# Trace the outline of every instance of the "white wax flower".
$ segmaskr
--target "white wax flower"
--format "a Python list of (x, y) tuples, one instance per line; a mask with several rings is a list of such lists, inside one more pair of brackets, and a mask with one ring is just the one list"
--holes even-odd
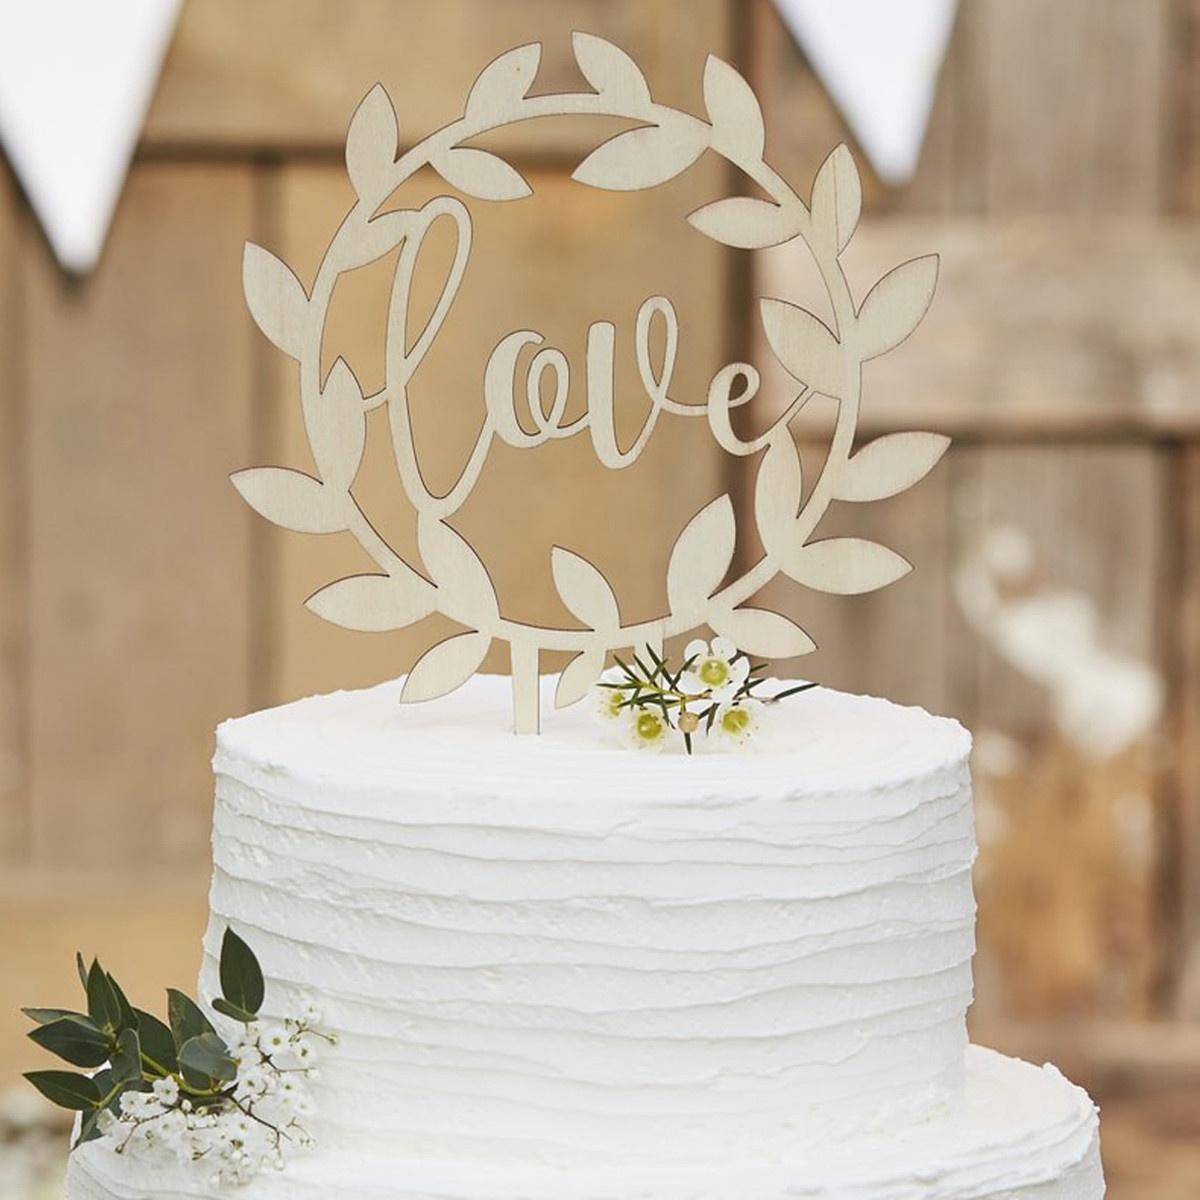
[(701, 639), (692, 640), (684, 650), (684, 660), (694, 660), (690, 668), (683, 674), (681, 685), (685, 691), (694, 694), (709, 693), (712, 701), (720, 705), (730, 702), (749, 674), (749, 660), (744, 656), (738, 657), (738, 647), (728, 639), (718, 636), (709, 643)]
[(600, 724), (608, 726), (624, 717), (626, 711), (621, 706), (630, 694), (630, 689), (611, 687), (601, 685), (622, 683), (626, 678), (625, 674), (619, 667), (605, 669), (596, 685), (593, 686), (593, 715)]
[(624, 710), (626, 715), (623, 726), (625, 737), (628, 743), (641, 751), (660, 751), (665, 747), (670, 727), (660, 710), (648, 708), (631, 708)]
[(746, 696), (735, 704), (724, 704), (718, 710), (713, 726), (711, 738), (716, 746), (732, 747), (744, 745), (753, 739), (761, 727), (762, 703)]

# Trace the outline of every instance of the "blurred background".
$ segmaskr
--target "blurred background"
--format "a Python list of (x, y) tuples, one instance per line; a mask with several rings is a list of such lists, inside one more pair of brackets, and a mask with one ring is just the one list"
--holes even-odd
[[(351, 111), (377, 79), (390, 89), (407, 143), (456, 117), (476, 72), (497, 54), (527, 40), (545, 43), (538, 91), (580, 88), (568, 34), (577, 28), (609, 37), (635, 56), (660, 100), (700, 113), (703, 58), (711, 50), (740, 66), (757, 88), (767, 117), (767, 158), (804, 196), (827, 151), (846, 139), (864, 171), (866, 214), (845, 263), (857, 296), (899, 261), (935, 250), (943, 255), (938, 299), (914, 338), (867, 369), (863, 435), (921, 427), (954, 435), (955, 447), (930, 477), (898, 500), (835, 513), (828, 526), (880, 538), (917, 563), (917, 572), (883, 594), (843, 600), (776, 585), (769, 600), (805, 624), (821, 650), (794, 665), (811, 678), (956, 715), (977, 734), (980, 934), (973, 1036), (1015, 1054), (1056, 1061), (1100, 1100), (1113, 1200), (1191, 1200), (1200, 1194), (1200, 6), (1197, 0), (961, 0), (937, 81), (931, 118), (911, 181), (884, 183), (814, 63), (767, 0), (185, 0), (98, 265), (82, 274), (63, 269), (8, 166), (0, 179), (0, 1200), (56, 1195), (63, 1132), (17, 1080), (42, 1058), (24, 1039), (17, 1005), (71, 1000), (75, 949), (99, 954), (142, 1003), (194, 979), (206, 906), (212, 729), (224, 717), (307, 694), (396, 676), (445, 631), (432, 621), (399, 635), (354, 635), (323, 624), (301, 606), (310, 591), (363, 565), (352, 544), (276, 532), (238, 500), (227, 474), (261, 462), (308, 468), (292, 365), (259, 335), (241, 302), (240, 249), (248, 237), (284, 257), (306, 283), (351, 199), (341, 149)], [(466, 285), (415, 387), (417, 437), (432, 483), (453, 481), (478, 424), (482, 362), (510, 329), (536, 328), (569, 356), (579, 382), (588, 322), (618, 324), (618, 389), (627, 422), (640, 411), (631, 343), (637, 305), (659, 291), (673, 297), (682, 320), (675, 398), (700, 401), (713, 371), (737, 356), (767, 366), (757, 333), (756, 296), (802, 297), (813, 282), (791, 251), (736, 255), (702, 239), (683, 216), (742, 184), (711, 155), (671, 185), (626, 197), (586, 190), (569, 174), (613, 124), (579, 120), (530, 123), (488, 140), (527, 176), (536, 198), (511, 205), (471, 204), (477, 236)], [(559, 621), (546, 555), (557, 540), (589, 556), (617, 582), (626, 617), (661, 612), (666, 552), (688, 515), (726, 489), (746, 513), (751, 481), (718, 452), (702, 423), (665, 420), (638, 466), (618, 475), (599, 470), (585, 437), (517, 457), (497, 451), (458, 526), (480, 544), (511, 615)], [(340, 282), (326, 355), (345, 354), (367, 388), (379, 385), (389, 269), (386, 261)], [(412, 526), (376, 437), (355, 494), (400, 550), (412, 552)], [(429, 296), (450, 249), (433, 239), (418, 285)], [(788, 399), (785, 380), (769, 373), (752, 422)], [(815, 408), (798, 426), (819, 457), (823, 414)], [(439, 181), (416, 179), (404, 204), (435, 194)]]

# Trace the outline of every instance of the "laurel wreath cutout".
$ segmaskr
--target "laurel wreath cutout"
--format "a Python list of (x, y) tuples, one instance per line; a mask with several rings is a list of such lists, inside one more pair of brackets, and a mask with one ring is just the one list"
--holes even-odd
[[(662, 641), (705, 624), (755, 656), (786, 659), (815, 649), (807, 633), (786, 616), (747, 605), (780, 572), (806, 587), (845, 596), (885, 587), (912, 569), (906, 560), (882, 545), (856, 538), (811, 539), (830, 503), (883, 500), (913, 485), (936, 465), (950, 441), (933, 433), (894, 433), (852, 452), (861, 404), (861, 363), (892, 350), (913, 332), (932, 301), (938, 270), (936, 255), (915, 259), (892, 269), (857, 304), (839, 263), (858, 223), (862, 200), (859, 174), (846, 146), (835, 148), (817, 173), (807, 204), (764, 160), (764, 118), (751, 86), (731, 65), (710, 56), (704, 72), (705, 119), (657, 103), (639, 66), (620, 47), (581, 32), (572, 39), (578, 66), (594, 92), (529, 96), (542, 54), (538, 44), (517, 47), (486, 66), (468, 95), (462, 117), (400, 153), (399, 123), (387, 93), (376, 85), (353, 115), (346, 142), (346, 167), (358, 199), (335, 234), (308, 291), (283, 261), (257, 245), (246, 245), (243, 275), (247, 305), (266, 338), (300, 364), (300, 401), (318, 476), (275, 466), (239, 471), (232, 481), (251, 507), (277, 525), (307, 533), (350, 533), (374, 561), (378, 572), (335, 581), (308, 598), (309, 609), (337, 626), (366, 631), (398, 630), (439, 612), (467, 630), (438, 643), (416, 663), (403, 688), (405, 702), (432, 698), (453, 691), (476, 672), (494, 639), (511, 645), (518, 728), (537, 728), (537, 657), (542, 649), (575, 652), (558, 683), (556, 706), (575, 703), (600, 674), (609, 651)], [(431, 495), (420, 478), (409, 419), (407, 386), (446, 317), (464, 276), (473, 234), (469, 213), (458, 197), (441, 196), (418, 209), (380, 210), (419, 167), (430, 166), (455, 190), (480, 201), (515, 201), (533, 194), (526, 180), (502, 156), (463, 144), (518, 121), (565, 115), (605, 116), (639, 122), (593, 149), (572, 173), (578, 183), (615, 192), (657, 187), (685, 171), (708, 149), (736, 165), (767, 199), (739, 195), (709, 202), (687, 218), (701, 234), (726, 246), (756, 250), (799, 239), (806, 244), (829, 296), (833, 326), (785, 299), (763, 298), (759, 310), (768, 345), (801, 390), (787, 413), (763, 437), (743, 442), (730, 429), (728, 410), (753, 398), (760, 380), (753, 365), (732, 363), (712, 379), (707, 414), (716, 441), (731, 454), (760, 456), (753, 511), (765, 553), (748, 571), (723, 586), (738, 539), (733, 504), (724, 494), (695, 514), (675, 542), (667, 570), (668, 617), (625, 625), (614, 589), (593, 563), (557, 546), (549, 564), (559, 596), (584, 629), (547, 629), (504, 618), (487, 567), (449, 523), (481, 472), (491, 438), (482, 438), (458, 481), (445, 496)], [(337, 279), (400, 248), (389, 316), (386, 385), (367, 396), (342, 358), (321, 379), (319, 348)], [(399, 475), (417, 513), (422, 575), (399, 556), (378, 533), (351, 492), (364, 452), (367, 413), (386, 406)], [(440, 297), (416, 341), (407, 342), (407, 296), (421, 238), (438, 220), (453, 225), (458, 247)], [(836, 400), (837, 414), (825, 463), (806, 496), (790, 419), (816, 393)], [(532, 417), (542, 433), (557, 424), (566, 401), (566, 359), (547, 347), (534, 358), (528, 381)], [(675, 354), (671, 343), (661, 373), (640, 362), (644, 381), (666, 411), (692, 410), (665, 397)], [(549, 370), (559, 383), (554, 403), (544, 408), (539, 375)], [(505, 428), (489, 407), (490, 432), (512, 439), (531, 437), (519, 427)], [(670, 303), (657, 297), (646, 321), (667, 312)]]

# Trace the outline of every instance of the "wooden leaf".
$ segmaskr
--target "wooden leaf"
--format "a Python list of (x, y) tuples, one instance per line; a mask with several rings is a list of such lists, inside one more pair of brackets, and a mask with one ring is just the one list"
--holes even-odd
[(843, 390), (843, 348), (831, 330), (815, 315), (800, 307), (778, 299), (764, 298), (760, 303), (760, 311), (767, 340), (780, 363), (795, 379), (822, 394), (837, 397)]
[(618, 603), (612, 588), (601, 572), (592, 564), (580, 556), (556, 545), (551, 552), (552, 573), (558, 592), (569, 610), (588, 627), (598, 631), (617, 629), (620, 625)]
[(648, 110), (652, 107), (651, 93), (644, 75), (638, 65), (627, 53), (611, 42), (587, 33), (575, 32), (572, 37), (576, 60), (584, 77), (597, 93), (611, 97), (613, 106), (625, 111)]
[(304, 415), (306, 430), (316, 464), (325, 485), (334, 491), (344, 491), (352, 484), (362, 461), (366, 436), (365, 403), (362, 391), (353, 372), (343, 358), (339, 357), (333, 365), (320, 396), (306, 405)]
[(571, 178), (586, 185), (607, 190), (624, 191), (653, 188), (675, 177), (694, 164), (706, 147), (703, 130), (681, 127), (648, 126), (618, 134), (597, 148), (576, 169)]
[(584, 698), (591, 687), (604, 671), (605, 651), (598, 647), (578, 653), (560, 674), (555, 693), (555, 707), (561, 709), (576, 703)]
[(243, 288), (249, 311), (264, 334), (278, 349), (298, 360), (302, 355), (309, 299), (302, 285), (287, 265), (262, 247), (247, 241), (243, 256)]
[(939, 260), (937, 255), (928, 255), (905, 263), (885, 275), (868, 294), (859, 311), (858, 336), (861, 354), (864, 359), (874, 358), (893, 349), (907, 338), (921, 321), (931, 304), (938, 278)]
[(458, 146), (439, 156), (430, 163), (451, 185), (468, 195), (485, 201), (509, 201), (528, 197), (533, 191), (519, 172), (500, 157), (487, 151)]
[(276, 525), (301, 533), (334, 533), (343, 531), (346, 527), (341, 508), (342, 497), (326, 490), (320, 481), (300, 471), (276, 467), (262, 467), (238, 471), (231, 476), (231, 481), (242, 497), (255, 511)]
[(893, 551), (879, 544), (856, 538), (832, 538), (801, 545), (783, 560), (783, 570), (793, 580), (816, 590), (831, 594), (854, 595), (881, 589), (900, 579), (912, 570), (912, 564)]
[(399, 210), (383, 213), (367, 222), (360, 235), (355, 241), (354, 253), (348, 264), (348, 270), (367, 265), (386, 255), (398, 247), (412, 227), (412, 211)]
[(414, 573), (404, 578), (375, 574), (352, 576), (335, 581), (312, 594), (305, 602), (307, 608), (328, 622), (352, 630), (367, 632), (385, 632), (404, 628), (431, 614), (435, 606), (434, 590)]
[(673, 548), (667, 570), (667, 593), (672, 612), (678, 614), (689, 610), (712, 595), (724, 578), (732, 561), (736, 538), (736, 522), (730, 497), (726, 494), (712, 502), (699, 512), (682, 531)]
[(472, 122), (484, 125), (499, 123), (515, 114), (534, 81), (540, 62), (542, 48), (540, 43), (531, 43), (506, 52), (495, 59), (480, 73), (468, 96), (465, 107), (465, 114)]
[(391, 175), (399, 150), (399, 131), (395, 111), (387, 93), (381, 84), (376, 84), (359, 105), (352, 118), (345, 147), (347, 170), (356, 193), (372, 207), (381, 202), (391, 189)]
[(748, 654), (771, 659), (795, 657), (816, 650), (815, 644), (806, 632), (789, 619), (772, 611), (752, 608), (738, 608), (710, 617), (710, 626), (720, 635), (728, 638)]
[(498, 616), (499, 606), (493, 583), (484, 565), (470, 545), (452, 528), (439, 519), (422, 514), (418, 521), (418, 544), (422, 558), (429, 573), (439, 588), (445, 588), (450, 595), (465, 601), (475, 609), (484, 608), (493, 617)]
[(437, 698), (453, 691), (467, 681), (478, 670), (492, 642), (489, 634), (470, 632), (451, 637), (435, 645), (420, 658), (407, 677), (401, 696), (402, 702), (416, 702)]
[(802, 494), (802, 474), (800, 457), (790, 432), (784, 427), (768, 446), (759, 469), (755, 491), (755, 517), (760, 539), (768, 553), (776, 554), (786, 548), (790, 531), (797, 515)]
[(706, 61), (703, 86), (705, 103), (713, 128), (712, 147), (736, 164), (747, 165), (761, 161), (765, 143), (765, 129), (761, 107), (750, 85), (735, 68), (711, 54)]
[(750, 197), (737, 196), (715, 201), (691, 213), (686, 219), (691, 225), (710, 238), (731, 247), (743, 249), (760, 249), (778, 245), (791, 239), (798, 233), (790, 216), (782, 207), (771, 202)]
[(919, 481), (935, 467), (950, 446), (950, 439), (943, 435), (924, 432), (901, 432), (880, 437), (860, 449), (849, 461), (835, 488), (834, 499), (859, 502), (881, 500), (899, 494)]
[(852, 154), (843, 142), (826, 158), (816, 177), (812, 191), (811, 206), (813, 221), (840, 253), (849, 242), (859, 221), (862, 203), (861, 179)]

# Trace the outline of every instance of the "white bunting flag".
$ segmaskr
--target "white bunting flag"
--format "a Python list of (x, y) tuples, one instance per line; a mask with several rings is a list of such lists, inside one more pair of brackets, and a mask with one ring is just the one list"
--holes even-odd
[(853, 131), (860, 146), (881, 179), (895, 186), (909, 181), (915, 172), (931, 109), (939, 71), (953, 24), (957, 0), (775, 0), (782, 16)]
[(178, 14), (180, 0), (0, 0), (0, 140), (60, 262), (71, 272), (89, 271), (97, 262)]

